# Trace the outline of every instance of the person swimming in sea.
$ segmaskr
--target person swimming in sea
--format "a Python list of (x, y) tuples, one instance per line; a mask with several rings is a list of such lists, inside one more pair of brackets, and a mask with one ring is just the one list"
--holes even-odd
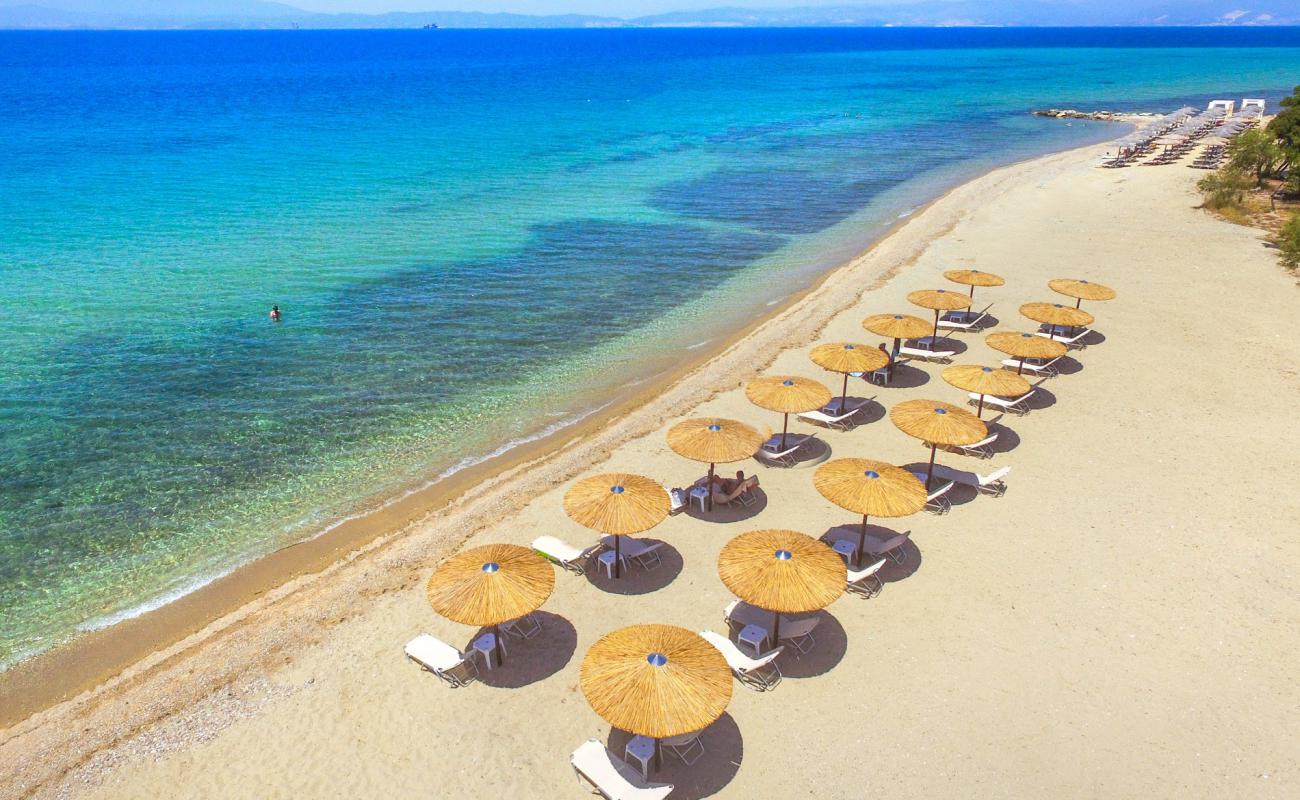
[(269, 314), (269, 318), (274, 322), (279, 322), (283, 319), (280, 311), (277, 305), (273, 305), (271, 310)]

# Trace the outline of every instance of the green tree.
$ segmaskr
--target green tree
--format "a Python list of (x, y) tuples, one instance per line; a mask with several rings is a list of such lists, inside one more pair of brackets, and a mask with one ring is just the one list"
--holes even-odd
[(1265, 178), (1271, 175), (1285, 159), (1284, 154), (1273, 134), (1265, 130), (1253, 129), (1240, 134), (1228, 144), (1228, 167), (1246, 174), (1254, 174), (1256, 186), (1262, 185)]
[(1297, 86), (1292, 94), (1281, 101), (1281, 109), (1265, 129), (1273, 136), (1283, 151), (1284, 157), (1282, 166), (1287, 167), (1300, 163), (1300, 86)]
[(1295, 213), (1291, 218), (1282, 228), (1278, 237), (1278, 243), (1283, 263), (1292, 268), (1300, 266), (1300, 213)]
[(1244, 172), (1230, 165), (1208, 174), (1199, 181), (1197, 187), (1205, 197), (1204, 206), (1212, 210), (1236, 209), (1240, 207), (1244, 194), (1251, 186), (1250, 177)]

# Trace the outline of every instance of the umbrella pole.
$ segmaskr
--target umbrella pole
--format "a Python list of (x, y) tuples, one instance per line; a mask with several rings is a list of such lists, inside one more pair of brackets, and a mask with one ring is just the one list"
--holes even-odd
[(708, 493), (708, 509), (711, 513), (713, 509), (713, 481), (715, 466), (714, 462), (710, 462), (707, 485)]
[(979, 398), (977, 409), (977, 419), (982, 417), (982, 408), (985, 395), (981, 394)]
[(783, 415), (783, 428), (781, 440), (781, 451), (784, 452), (786, 448), (786, 437), (788, 429), (788, 412)]
[(939, 309), (935, 309), (935, 313), (934, 330), (932, 335), (929, 349), (934, 350), (937, 345), (937, 340), (938, 328), (940, 313)]
[(970, 292), (969, 296), (973, 301), (975, 285), (974, 287), (973, 283), (970, 288)]
[(617, 534), (615, 534), (615, 549), (614, 547), (615, 556), (613, 568), (613, 572), (616, 579), (621, 578), (621, 564), (620, 547), (621, 537)]
[(500, 625), (493, 625), (494, 643), (494, 648), (499, 667), (504, 665), (504, 652), (502, 648)]
[(1081, 308), (1081, 298), (1076, 299), (1076, 309)]
[(841, 403), (839, 409), (839, 414), (843, 414), (847, 405), (847, 392), (848, 372), (844, 373), (842, 391)]
[(779, 645), (779, 636), (780, 616), (779, 612), (774, 612), (773, 640), (772, 645), (774, 649)]
[(895, 338), (890, 363), (888, 366), (888, 375), (891, 382), (894, 376), (895, 366), (900, 353), (901, 342), (901, 338)]
[(1022, 357), (1019, 361), (1019, 363), (1017, 371), (1017, 375), (1021, 375), (1023, 371), (1023, 368), (1025, 364), (1026, 358)]
[(864, 514), (860, 530), (859, 546), (857, 551), (855, 554), (855, 566), (860, 566), (861, 562), (861, 554), (865, 547), (865, 539), (868, 519), (868, 515)]
[(930, 489), (937, 448), (937, 444), (932, 444), (932, 454), (929, 463), (925, 485), (926, 491), (928, 495)]

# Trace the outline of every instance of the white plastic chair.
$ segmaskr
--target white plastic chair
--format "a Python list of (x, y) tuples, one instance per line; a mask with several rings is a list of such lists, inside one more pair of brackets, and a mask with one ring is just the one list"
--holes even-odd
[(677, 736), (661, 739), (659, 743), (660, 747), (667, 750), (675, 755), (688, 766), (692, 766), (706, 753), (702, 740), (702, 730)]
[[(477, 664), (460, 650), (428, 634), (421, 634), (406, 644), (404, 650), (406, 656), (425, 669), (433, 673), (453, 687), (465, 686), (478, 676)], [(473, 675), (459, 675), (454, 672), (462, 667)]]

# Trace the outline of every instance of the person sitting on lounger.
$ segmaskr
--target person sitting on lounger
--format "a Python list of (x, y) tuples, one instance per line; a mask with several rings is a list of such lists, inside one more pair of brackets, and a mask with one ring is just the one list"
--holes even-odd
[(760, 483), (757, 475), (746, 477), (743, 471), (737, 471), (735, 480), (725, 479), (719, 479), (716, 475), (712, 489), (713, 499), (715, 503), (729, 504), (738, 498), (756, 489)]

